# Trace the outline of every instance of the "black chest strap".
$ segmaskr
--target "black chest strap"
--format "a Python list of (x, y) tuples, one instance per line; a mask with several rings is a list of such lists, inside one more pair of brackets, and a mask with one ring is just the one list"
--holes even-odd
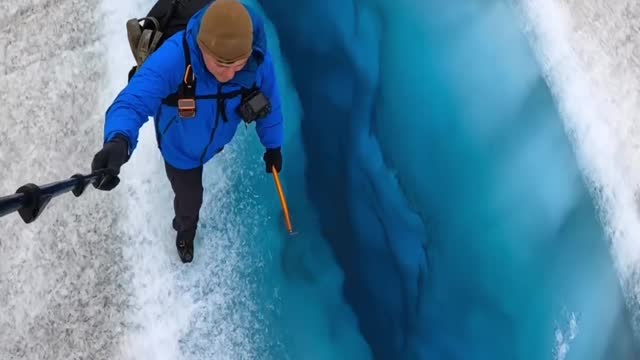
[(163, 99), (162, 103), (168, 106), (177, 107), (181, 118), (191, 118), (195, 116), (196, 108), (196, 100), (217, 100), (217, 104), (218, 110), (221, 114), (224, 122), (228, 121), (226, 110), (226, 100), (241, 96), (242, 102), (258, 90), (256, 82), (250, 89), (244, 88), (224, 93), (221, 90), (223, 86), (219, 86), (219, 92), (215, 94), (202, 95), (196, 96), (196, 89), (197, 81), (191, 65), (191, 56), (189, 47), (187, 41), (186, 30), (183, 34), (182, 41), (185, 60), (185, 71), (183, 79), (177, 91)]
[(195, 75), (191, 66), (191, 56), (185, 32), (183, 36), (183, 42), (182, 40), (185, 60), (185, 72), (182, 83), (180, 85), (178, 90), (165, 98), (162, 103), (171, 106), (177, 106), (177, 100), (180, 98), (203, 99), (216, 99), (221, 96), (225, 98), (230, 98), (247, 93), (249, 91), (257, 87), (255, 83), (251, 89), (242, 89), (223, 94), (218, 94), (195, 96), (196, 91), (196, 80)]

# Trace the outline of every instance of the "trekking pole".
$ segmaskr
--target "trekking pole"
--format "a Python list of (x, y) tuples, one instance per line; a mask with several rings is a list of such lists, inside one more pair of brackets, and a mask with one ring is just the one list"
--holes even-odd
[(75, 174), (69, 179), (40, 186), (30, 183), (22, 186), (12, 195), (0, 197), (0, 217), (17, 211), (22, 219), (26, 223), (30, 223), (34, 221), (40, 216), (51, 199), (67, 192), (70, 191), (77, 197), (81, 196), (88, 185), (102, 178), (104, 171), (97, 171), (88, 175)]
[(284, 213), (286, 226), (289, 234), (293, 234), (293, 229), (286, 200), (280, 181), (278, 173), (275, 167), (276, 166), (272, 166), (272, 172), (276, 186), (279, 196), (282, 208)]

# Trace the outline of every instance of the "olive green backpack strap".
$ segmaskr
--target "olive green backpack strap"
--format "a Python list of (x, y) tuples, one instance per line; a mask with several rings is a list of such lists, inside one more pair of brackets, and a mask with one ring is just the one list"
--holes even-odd
[[(156, 18), (150, 17), (147, 17), (139, 19), (134, 18), (129, 20), (126, 25), (129, 43), (133, 55), (138, 67), (141, 66), (151, 53), (156, 50), (159, 42), (163, 35), (159, 22)], [(146, 21), (145, 28), (141, 25), (142, 21)], [(149, 28), (148, 23), (152, 24), (151, 28)]]

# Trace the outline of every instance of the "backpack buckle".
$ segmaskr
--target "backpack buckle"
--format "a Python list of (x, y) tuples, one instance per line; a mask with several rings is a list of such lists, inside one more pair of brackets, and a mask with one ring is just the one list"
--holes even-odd
[(182, 99), (178, 99), (178, 111), (181, 118), (191, 118), (195, 117), (196, 110), (196, 106), (195, 99), (191, 98), (180, 98)]

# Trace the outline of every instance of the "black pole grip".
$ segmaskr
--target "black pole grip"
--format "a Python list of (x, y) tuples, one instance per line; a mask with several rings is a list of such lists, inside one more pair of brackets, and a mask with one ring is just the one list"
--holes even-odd
[(25, 223), (30, 223), (36, 220), (41, 214), (46, 206), (54, 195), (54, 192), (48, 193), (44, 193), (39, 186), (30, 183), (22, 186), (17, 191), (17, 193), (22, 193), (25, 197), (25, 201), (22, 207), (17, 211)]
[(75, 174), (70, 179), (41, 186), (30, 183), (20, 187), (15, 194), (4, 197), (0, 197), (0, 217), (8, 214), (17, 211), (22, 219), (26, 223), (30, 223), (36, 220), (42, 213), (51, 199), (65, 193), (70, 191), (77, 197), (81, 196), (88, 185), (101, 179), (105, 172), (101, 170), (88, 175)]

